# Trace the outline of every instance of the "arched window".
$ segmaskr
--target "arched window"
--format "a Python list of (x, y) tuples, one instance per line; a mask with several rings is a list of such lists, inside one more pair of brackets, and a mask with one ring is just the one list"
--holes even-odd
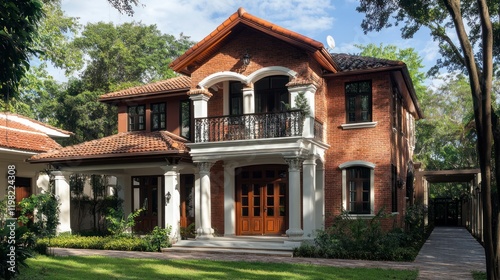
[(374, 214), (374, 171), (375, 165), (371, 163), (363, 161), (351, 161), (342, 164), (338, 167), (342, 170), (342, 186), (343, 208), (351, 214)]
[(254, 86), (255, 94), (255, 109), (256, 113), (283, 111), (287, 109), (285, 104), (289, 104), (289, 94), (288, 89), (286, 85), (289, 81), (289, 76), (270, 76), (263, 78), (256, 82)]

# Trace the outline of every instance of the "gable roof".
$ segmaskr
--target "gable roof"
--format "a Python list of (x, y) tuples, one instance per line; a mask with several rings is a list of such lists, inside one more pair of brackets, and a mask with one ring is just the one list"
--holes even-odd
[(75, 145), (62, 148), (33, 156), (27, 161), (35, 163), (60, 162), (64, 161), (88, 159), (104, 159), (144, 155), (175, 154), (187, 152), (187, 148), (185, 144), (187, 140), (167, 131), (143, 132), (145, 131), (136, 131), (132, 132), (125, 132)]
[(315, 60), (325, 69), (334, 73), (338, 71), (330, 55), (321, 43), (312, 39), (259, 18), (248, 13), (243, 8), (239, 8), (238, 10), (206, 37), (188, 50), (170, 64), (170, 68), (177, 72), (187, 75), (192, 74), (191, 66), (197, 65), (201, 61), (215, 52), (224, 41), (226, 37), (240, 27), (245, 26), (259, 31), (298, 47), (310, 53)]
[(145, 96), (149, 96), (182, 91), (188, 91), (191, 85), (191, 78), (187, 76), (180, 76), (160, 81), (149, 84), (142, 85), (118, 91), (105, 94), (99, 97), (99, 101), (104, 102), (120, 100), (120, 99), (133, 98)]
[(26, 117), (24, 116), (13, 113), (0, 113), (0, 147), (9, 150), (13, 150), (13, 152), (28, 153), (45, 152), (62, 147), (51, 137), (69, 137), (72, 133)]

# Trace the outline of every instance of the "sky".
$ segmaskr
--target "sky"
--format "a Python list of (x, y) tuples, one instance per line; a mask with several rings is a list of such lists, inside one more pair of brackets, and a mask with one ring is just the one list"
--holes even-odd
[[(133, 21), (141, 22), (145, 24), (155, 24), (162, 33), (178, 36), (181, 32), (195, 42), (200, 41), (231, 15), (237, 11), (239, 7), (243, 7), (248, 13), (311, 38), (324, 44), (328, 48), (326, 38), (329, 34), (334, 38), (336, 46), (331, 52), (355, 54), (361, 52), (353, 45), (358, 44), (365, 45), (370, 43), (387, 45), (391, 44), (401, 48), (413, 47), (423, 59), (424, 71), (428, 70), (435, 62), (439, 55), (437, 44), (432, 41), (427, 30), (419, 31), (413, 39), (401, 39), (399, 27), (395, 27), (377, 32), (365, 34), (360, 26), (364, 16), (356, 11), (358, 0), (224, 0), (140, 0), (140, 5), (134, 8), (135, 13), (133, 17), (121, 14), (109, 4), (107, 0), (94, 0), (90, 1), (74, 0), (62, 0), (62, 8), (66, 15), (79, 18), (79, 22), (83, 25), (100, 21), (118, 24)], [(65, 80), (63, 71), (51, 69), (51, 74), (58, 80)]]

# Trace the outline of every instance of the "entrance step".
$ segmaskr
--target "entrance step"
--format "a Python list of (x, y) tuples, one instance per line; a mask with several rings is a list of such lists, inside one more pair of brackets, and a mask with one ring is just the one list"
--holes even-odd
[(237, 254), (268, 255), (289, 257), (293, 257), (293, 248), (299, 245), (296, 243), (291, 243), (282, 239), (279, 239), (253, 238), (244, 239), (240, 238), (225, 238), (217, 238), (205, 240), (181, 240), (176, 243), (170, 248), (166, 248), (161, 251), (166, 252), (183, 252), (190, 253), (195, 252), (214, 253)]

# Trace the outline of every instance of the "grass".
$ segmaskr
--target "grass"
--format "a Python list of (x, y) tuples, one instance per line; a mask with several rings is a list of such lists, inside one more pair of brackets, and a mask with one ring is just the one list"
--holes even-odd
[(486, 272), (473, 271), (472, 274), (474, 280), (486, 280), (487, 278)]
[(17, 279), (23, 280), (32, 279), (46, 280), (87, 279), (177, 279), (201, 279), (205, 280), (216, 279), (279, 279), (361, 279), (365, 280), (374, 279), (416, 279), (418, 272), (414, 270), (390, 270), (374, 268), (341, 268), (300, 264), (268, 263), (211, 261), (207, 260), (171, 260), (112, 258), (99, 256), (73, 257), (57, 257), (39, 256), (26, 260), (30, 268), (21, 268), (21, 274)]

